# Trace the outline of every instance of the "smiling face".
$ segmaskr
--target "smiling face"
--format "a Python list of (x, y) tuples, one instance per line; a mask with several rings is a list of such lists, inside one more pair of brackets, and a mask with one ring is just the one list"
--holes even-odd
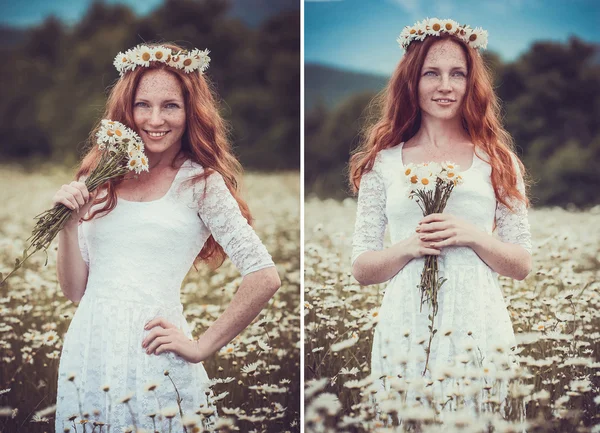
[(181, 148), (181, 140), (186, 128), (186, 113), (183, 93), (178, 79), (172, 74), (164, 70), (154, 69), (144, 73), (135, 92), (133, 113), (135, 124), (145, 144), (145, 148), (149, 153), (159, 154), (167, 151), (176, 153)]
[[(456, 43), (449, 40), (443, 40), (433, 44), (427, 54), (421, 71), (418, 88), (419, 104), (422, 111), (422, 115), (440, 119), (452, 119), (461, 113), (461, 109), (467, 86), (467, 60), (462, 48)], [(451, 100), (449, 102), (437, 102), (441, 99)]]

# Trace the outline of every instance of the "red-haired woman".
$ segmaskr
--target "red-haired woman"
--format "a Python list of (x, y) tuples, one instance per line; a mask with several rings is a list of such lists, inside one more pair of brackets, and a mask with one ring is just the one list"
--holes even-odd
[[(404, 30), (399, 41), (406, 51), (384, 92), (381, 117), (368, 131), (366, 139), (354, 153), (350, 163), (350, 183), (359, 197), (353, 242), (352, 274), (363, 285), (388, 283), (379, 313), (379, 321), (374, 334), (371, 369), (374, 377), (415, 378), (424, 375), (435, 382), (434, 387), (438, 391), (446, 368), (460, 354), (468, 354), (469, 366), (489, 365), (494, 359), (492, 352), (507, 351), (516, 343), (511, 322), (497, 278), (498, 274), (522, 280), (530, 273), (532, 265), (530, 235), (527, 212), (528, 202), (523, 182), (524, 167), (514, 153), (510, 135), (501, 126), (498, 100), (493, 90), (491, 77), (477, 49), (486, 47), (487, 31), (460, 26), (452, 20), (429, 19)], [(403, 179), (404, 165), (451, 161), (458, 164), (463, 183), (453, 190), (444, 212), (424, 217), (419, 206), (408, 197), (409, 186)], [(425, 350), (429, 337), (430, 312), (426, 303), (421, 310), (420, 281), (426, 255), (437, 255), (442, 277), (446, 279), (438, 295), (438, 306), (427, 372)], [(388, 224), (392, 246), (383, 248), (384, 232)], [(475, 394), (464, 390), (466, 399), (474, 409)], [(479, 405), (486, 399), (485, 390), (479, 389)], [(445, 408), (456, 408), (456, 401), (449, 401)], [(411, 386), (408, 399), (416, 396)], [(509, 358), (514, 368), (515, 357), (512, 353)], [(499, 238), (492, 236), (495, 227)]]
[[(114, 63), (122, 74), (109, 95), (104, 118), (120, 122), (134, 129), (144, 141), (150, 171), (108, 182), (98, 193), (89, 194), (82, 180), (98, 163), (101, 156), (97, 146), (92, 146), (78, 170), (75, 181), (59, 189), (54, 200), (74, 210), (73, 217), (60, 233), (57, 265), (59, 281), (64, 294), (79, 305), (65, 337), (59, 368), (56, 416), (56, 432), (83, 420), (106, 422), (114, 432), (130, 426), (165, 431), (169, 424), (161, 424), (160, 408), (176, 405), (179, 397), (184, 415), (204, 414), (209, 419), (209, 379), (201, 362), (227, 344), (253, 320), (280, 286), (280, 279), (269, 254), (249, 224), (252, 216), (237, 190), (242, 168), (232, 153), (213, 93), (203, 73), (209, 59), (205, 51), (184, 51), (176, 44), (143, 45), (117, 56)], [(182, 312), (179, 286), (195, 260), (206, 260), (216, 269), (228, 255), (244, 277), (236, 294), (222, 315), (195, 341)], [(181, 419), (178, 413), (173, 421), (173, 431), (181, 431)], [(178, 395), (170, 381), (177, 385)]]

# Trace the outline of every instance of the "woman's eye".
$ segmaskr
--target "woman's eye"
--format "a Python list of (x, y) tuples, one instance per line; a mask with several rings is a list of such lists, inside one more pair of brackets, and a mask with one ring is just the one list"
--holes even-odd
[(174, 103), (170, 103), (165, 106), (168, 108), (179, 108), (179, 105)]
[(136, 107), (145, 107), (148, 105), (144, 102), (138, 102), (133, 105)]

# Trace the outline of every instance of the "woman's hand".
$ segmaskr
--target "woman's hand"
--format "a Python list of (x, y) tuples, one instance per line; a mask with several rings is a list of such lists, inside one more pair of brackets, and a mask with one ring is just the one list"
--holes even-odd
[(66, 227), (75, 227), (79, 221), (86, 213), (92, 205), (93, 201), (96, 196), (98, 191), (97, 189), (90, 194), (84, 182), (72, 181), (70, 184), (62, 186), (56, 193), (53, 198), (53, 203), (56, 204), (60, 203), (64, 205), (69, 209), (73, 211), (69, 219), (65, 224)]
[(423, 218), (420, 222), (416, 230), (421, 240), (433, 248), (440, 248), (450, 246), (463, 246), (472, 247), (478, 240), (482, 231), (474, 225), (464, 220), (450, 214), (440, 213), (434, 213)]
[(428, 255), (436, 255), (436, 256), (440, 254), (440, 248), (432, 247), (430, 242), (426, 242), (420, 239), (419, 234), (415, 234), (404, 241), (397, 244), (392, 247), (393, 249), (397, 245), (399, 249), (407, 251), (411, 258), (413, 259), (421, 257)]
[(195, 363), (201, 362), (208, 357), (211, 353), (203, 353), (202, 348), (198, 345), (196, 341), (190, 339), (177, 327), (163, 318), (155, 318), (146, 324), (144, 329), (148, 330), (153, 329), (142, 342), (142, 347), (146, 349), (146, 353), (150, 355), (154, 353), (158, 355), (164, 352), (171, 352), (176, 354), (188, 362)]

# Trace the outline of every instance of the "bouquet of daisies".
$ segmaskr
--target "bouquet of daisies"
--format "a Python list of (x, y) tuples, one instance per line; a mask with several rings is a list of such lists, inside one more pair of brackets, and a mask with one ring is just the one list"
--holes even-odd
[[(454, 187), (462, 183), (462, 178), (458, 173), (459, 165), (449, 162), (439, 163), (431, 162), (416, 165), (411, 163), (405, 166), (404, 175), (410, 186), (409, 191), (409, 197), (416, 200), (424, 216), (443, 212)], [(435, 316), (438, 310), (437, 294), (446, 279), (439, 277), (438, 260), (437, 256), (429, 255), (425, 257), (424, 269), (421, 275), (421, 281), (418, 287), (421, 293), (421, 312), (423, 303), (427, 302), (432, 313), (428, 316), (431, 322), (429, 346), (427, 350), (427, 358), (424, 375), (427, 367), (431, 342), (437, 330), (433, 329)]]
[[(130, 171), (134, 171), (138, 174), (142, 171), (148, 171), (148, 161), (144, 151), (144, 144), (138, 134), (121, 123), (104, 118), (96, 135), (98, 147), (101, 151), (101, 157), (97, 166), (89, 175), (85, 181), (85, 185), (90, 193), (108, 180), (122, 176)], [(52, 208), (36, 216), (37, 221), (31, 236), (27, 240), (28, 246), (23, 252), (22, 259), (16, 259), (15, 268), (1, 281), (0, 285), (16, 271), (20, 268), (27, 259), (36, 252), (42, 249), (46, 252), (51, 243), (63, 227), (73, 211), (60, 202)]]

